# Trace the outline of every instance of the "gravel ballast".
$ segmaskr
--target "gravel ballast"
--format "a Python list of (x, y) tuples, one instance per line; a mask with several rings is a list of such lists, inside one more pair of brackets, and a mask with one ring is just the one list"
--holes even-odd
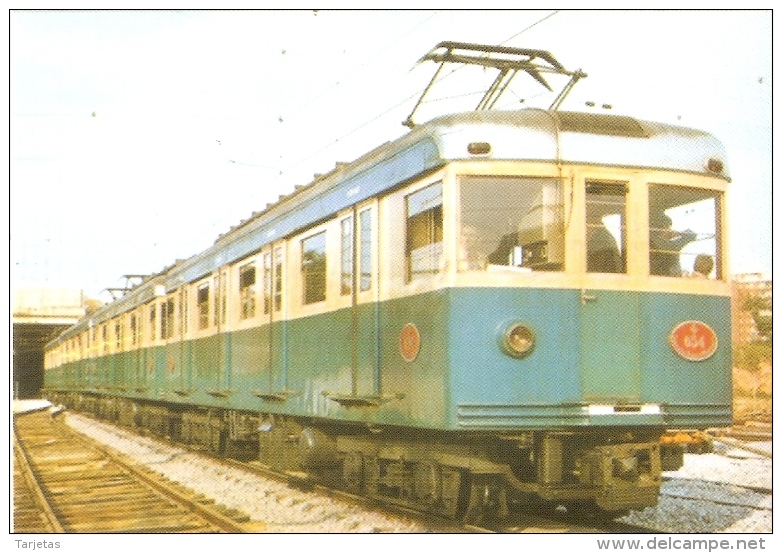
[[(620, 520), (633, 524), (644, 526), (656, 531), (682, 533), (772, 533), (772, 459), (716, 442), (714, 453), (696, 455), (686, 453), (684, 466), (678, 471), (665, 473), (658, 505), (639, 511), (635, 511)], [(747, 444), (758, 450), (771, 450), (771, 442)]]
[(220, 464), (204, 456), (137, 435), (83, 416), (69, 413), (66, 420), (69, 425), (93, 439), (118, 451), (168, 478), (231, 509), (235, 509), (249, 516), (257, 525), (259, 531), (278, 533), (392, 533), (427, 532), (427, 528), (411, 520), (372, 511), (366, 508), (293, 488), (284, 483)]
[[(78, 414), (68, 413), (65, 420), (75, 429), (117, 450), (167, 477), (229, 508), (241, 511), (258, 523), (258, 530), (276, 533), (414, 533), (431, 531), (421, 523), (293, 488), (284, 483), (223, 465), (208, 458), (156, 440), (143, 437)], [(767, 533), (772, 531), (772, 462), (770, 458), (717, 443), (714, 453), (700, 455), (686, 454), (683, 469), (665, 473), (658, 505), (639, 511), (634, 511), (619, 521), (648, 528), (652, 531), (680, 533)], [(757, 448), (770, 447), (770, 443), (758, 443)]]

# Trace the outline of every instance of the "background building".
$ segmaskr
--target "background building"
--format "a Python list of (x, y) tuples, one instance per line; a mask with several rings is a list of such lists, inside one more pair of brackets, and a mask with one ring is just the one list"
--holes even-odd
[(13, 394), (15, 398), (26, 399), (39, 397), (43, 382), (44, 346), (66, 328), (76, 323), (85, 313), (85, 298), (82, 290), (35, 288), (24, 288), (14, 290), (12, 308), (13, 332)]
[(731, 319), (732, 325), (732, 340), (734, 344), (743, 344), (761, 341), (771, 341), (772, 317), (772, 279), (761, 273), (746, 273), (734, 275), (733, 281)]

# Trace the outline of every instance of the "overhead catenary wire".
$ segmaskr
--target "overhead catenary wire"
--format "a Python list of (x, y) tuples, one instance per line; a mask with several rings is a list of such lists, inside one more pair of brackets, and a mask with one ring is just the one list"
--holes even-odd
[(403, 39), (428, 22), (440, 12), (436, 10), (428, 17), (400, 36), (384, 47), (378, 50), (373, 54), (359, 63), (357, 68), (352, 69), (341, 75), (334, 84), (321, 90), (320, 93), (314, 96), (295, 109), (292, 113), (302, 110), (307, 107), (333, 89), (343, 83), (350, 77), (363, 70), (369, 62), (384, 54)]
[[(414, 98), (423, 92), (423, 87), (421, 89), (389, 108), (346, 133), (315, 152), (299, 160), (284, 171), (287, 171), (296, 168), (301, 164), (316, 156), (375, 121)], [(499, 44), (503, 45), (539, 24), (557, 14), (559, 10), (556, 10), (503, 41)], [(435, 82), (441, 82), (464, 67), (465, 66), (459, 66), (436, 80)], [(474, 93), (453, 96), (453, 98), (460, 96), (468, 96)], [(432, 101), (441, 101), (447, 98), (439, 98)]]
[[(416, 24), (410, 29), (382, 48), (378, 50), (360, 63), (358, 67), (348, 71), (329, 87), (297, 107), (295, 111), (288, 111), (284, 117), (279, 115), (279, 122), (281, 123), (295, 116), (348, 78), (365, 69), (370, 61), (384, 54), (406, 37), (432, 20), (440, 11), (436, 10), (423, 20)], [(300, 167), (306, 162), (332, 147), (336, 144), (377, 120), (414, 97), (419, 91), (363, 123), (346, 134), (329, 143), (325, 146), (287, 166), (274, 168), (269, 166), (243, 162), (239, 160), (227, 160), (230, 164), (273, 169), (280, 172), (269, 179), (271, 185), (277, 184), (282, 176)], [(251, 202), (272, 187), (267, 187), (266, 190), (254, 193), (247, 200)], [(229, 217), (220, 217), (220, 223), (228, 222)]]
[[(423, 87), (400, 101), (333, 140), (324, 146), (280, 169), (279, 174), (272, 177), (269, 182), (271, 186), (278, 184), (283, 176), (302, 167), (305, 163), (322, 154), (341, 142), (397, 109), (406, 103), (412, 100), (423, 92)], [(440, 12), (436, 11), (424, 20), (384, 48), (378, 51), (363, 62), (357, 70), (348, 72), (344, 76), (351, 76), (365, 68), (366, 63), (387, 51), (401, 40), (434, 18)], [(500, 44), (504, 45), (514, 39), (557, 14), (560, 10), (555, 10), (501, 42)], [(304, 109), (326, 93), (325, 91), (308, 100), (297, 108), (296, 112), (291, 112), (283, 120)], [(434, 81), (440, 83), (464, 67), (459, 66)], [(251, 195), (246, 199), (251, 203), (262, 194), (267, 192), (270, 186)], [(330, 90), (339, 85), (345, 77), (343, 76), (326, 90)], [(219, 225), (227, 222), (228, 217), (221, 217)], [(432, 101), (440, 101), (446, 98), (440, 98)]]

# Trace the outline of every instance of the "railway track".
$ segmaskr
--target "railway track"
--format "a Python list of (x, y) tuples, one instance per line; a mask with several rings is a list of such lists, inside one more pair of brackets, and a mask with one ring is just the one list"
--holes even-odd
[[(280, 496), (280, 504), (272, 511), (267, 510), (259, 518), (265, 520), (252, 531), (260, 531), (262, 523), (267, 531), (276, 532), (296, 531), (301, 532), (345, 531), (342, 527), (324, 530), (321, 526), (309, 527), (312, 520), (319, 519), (340, 518), (354, 507), (368, 513), (382, 513), (416, 522), (416, 528), (408, 531), (434, 533), (602, 533), (613, 532), (628, 533), (649, 532), (646, 528), (625, 525), (612, 521), (587, 521), (553, 515), (511, 512), (509, 518), (499, 521), (484, 521), (463, 525), (457, 521), (445, 519), (392, 504), (380, 503), (364, 496), (347, 492), (317, 481), (301, 473), (287, 473), (275, 471), (255, 461), (247, 462), (229, 458), (208, 455), (209, 462), (216, 466), (221, 466), (232, 475), (227, 477), (234, 487), (251, 486), (238, 479), (236, 470), (287, 485), (289, 492), (255, 491), (254, 500), (246, 503), (252, 513), (252, 506), (264, 503), (267, 495)], [(184, 453), (180, 443), (174, 451), (170, 449), (171, 444), (146, 436), (145, 443), (150, 440), (158, 444), (150, 451), (147, 446), (134, 448), (139, 454), (139, 459), (145, 458), (159, 470), (173, 469), (178, 462), (189, 463), (186, 458), (194, 456), (203, 458), (204, 452)], [(101, 430), (94, 436), (109, 436), (110, 442), (116, 445), (127, 439), (131, 434), (129, 430), (90, 418), (85, 418), (88, 427)], [(323, 509), (315, 505), (319, 500), (302, 499), (300, 492), (335, 499), (341, 505)], [(205, 476), (212, 471), (199, 461), (188, 465), (187, 472), (202, 471)], [(376, 531), (396, 531), (381, 525)], [(169, 473), (173, 479), (177, 479), (176, 470)], [(123, 449), (128, 450), (128, 445), (122, 445)]]
[(252, 529), (239, 517), (233, 518), (214, 505), (142, 468), (78, 434), (46, 412), (36, 412), (14, 417), (14, 533), (191, 533), (246, 532)]

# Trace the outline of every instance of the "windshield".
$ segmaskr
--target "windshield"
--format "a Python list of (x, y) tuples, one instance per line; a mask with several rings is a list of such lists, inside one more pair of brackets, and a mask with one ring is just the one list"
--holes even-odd
[(719, 192), (675, 186), (652, 184), (649, 189), (649, 262), (651, 275), (677, 277), (688, 277), (714, 279), (721, 278), (721, 260), (719, 256), (718, 238), (719, 234)]

